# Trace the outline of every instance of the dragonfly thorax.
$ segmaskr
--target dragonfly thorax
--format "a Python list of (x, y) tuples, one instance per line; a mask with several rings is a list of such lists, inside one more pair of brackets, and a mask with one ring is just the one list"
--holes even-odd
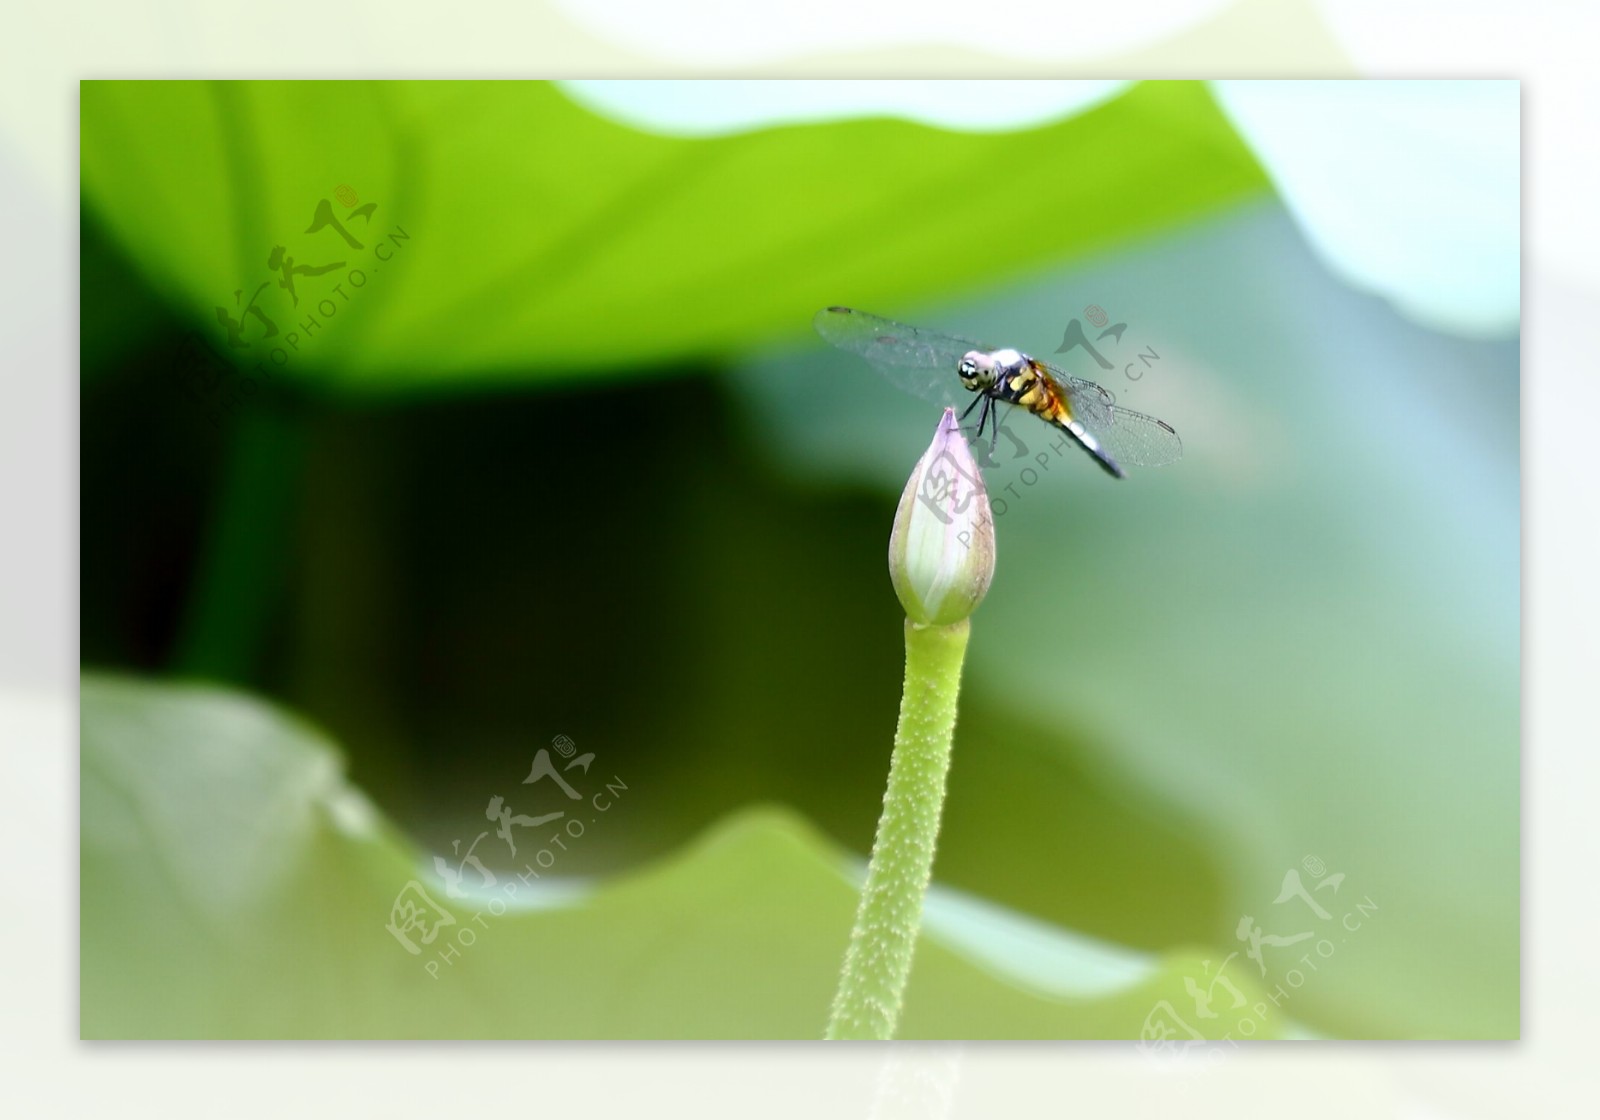
[(974, 391), (985, 391), (991, 389), (1006, 377), (1029, 368), (1029, 362), (1026, 356), (1013, 349), (1002, 349), (988, 352), (975, 350), (967, 352), (958, 363), (957, 371), (965, 388)]

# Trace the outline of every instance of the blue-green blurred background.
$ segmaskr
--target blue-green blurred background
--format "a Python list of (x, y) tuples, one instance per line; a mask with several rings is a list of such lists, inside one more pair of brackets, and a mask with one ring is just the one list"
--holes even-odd
[[(83, 1033), (93, 1036), (809, 1037), (819, 1032), (850, 918), (849, 872), (871, 843), (899, 695), (901, 617), (884, 566), (892, 508), (939, 415), (809, 335), (811, 312), (839, 302), (1051, 357), (1070, 321), (1100, 307), (1125, 332), (1060, 361), (1182, 433), (1184, 461), (1117, 484), (1072, 458), (1030, 483), (1001, 449), (997, 578), (974, 623), (929, 935), (910, 994), (908, 1035), (1136, 1037), (1154, 1001), (1194, 1008), (1183, 981), (1226, 957), (1267, 1032), (1360, 1037), (1514, 1037), (1518, 1030), (1518, 385), (1515, 106), (1478, 127), (1509, 130), (1510, 168), (1443, 127), (1485, 95), (1474, 82), (1414, 88), (1063, 84), (1059, 110), (1007, 124), (1002, 90), (944, 99), (1001, 106), (978, 127), (896, 119), (833, 91), (812, 117), (721, 125), (704, 106), (757, 98), (748, 86), (102, 82), (83, 85), (81, 606), (84, 691)], [(560, 857), (554, 892), (432, 979), (383, 930), (394, 892), (484, 827), (491, 793), (530, 812), (529, 759), (564, 733), (628, 785), (627, 799)], [(1362, 165), (1433, 221), (1398, 221), (1315, 171)], [(1329, 932), (1332, 954), (1297, 965), (1316, 940), (1247, 960), (1236, 931), (1246, 914), (1269, 933)], [(1369, 901), (1358, 931), (1279, 898), (1288, 870), (1345, 875), (1314, 897), (1336, 916)], [(329, 274), (296, 276), (296, 307), (267, 261), (274, 246)], [(1347, 97), (1365, 129), (1329, 123)]]

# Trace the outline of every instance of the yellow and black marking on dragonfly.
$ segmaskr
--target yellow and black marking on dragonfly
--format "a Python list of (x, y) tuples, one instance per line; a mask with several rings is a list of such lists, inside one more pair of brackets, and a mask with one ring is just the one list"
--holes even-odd
[[(1017, 405), (1067, 434), (1113, 477), (1126, 478), (1122, 464), (1157, 466), (1175, 461), (1182, 456), (1182, 444), (1173, 428), (1163, 421), (1116, 405), (1110, 393), (1092, 382), (1073, 377), (1015, 349), (990, 347), (843, 307), (829, 307), (817, 313), (813, 322), (819, 334), (833, 345), (864, 357), (897, 386), (946, 406), (966, 405), (962, 419), (979, 407), (978, 436), (992, 423), (999, 429), (998, 404)], [(964, 399), (964, 393), (978, 394), (969, 404)]]

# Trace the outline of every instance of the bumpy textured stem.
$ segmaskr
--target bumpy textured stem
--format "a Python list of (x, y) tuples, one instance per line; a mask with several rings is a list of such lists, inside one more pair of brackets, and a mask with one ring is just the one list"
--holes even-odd
[(830, 1039), (891, 1039), (896, 1031), (930, 877), (943, 806), (962, 665), (970, 631), (967, 619), (945, 626), (920, 626), (907, 621), (905, 682), (883, 810), (826, 1037)]

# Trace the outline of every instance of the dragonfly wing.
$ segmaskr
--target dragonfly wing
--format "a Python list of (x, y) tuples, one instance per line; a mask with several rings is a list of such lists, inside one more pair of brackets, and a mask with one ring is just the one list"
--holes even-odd
[(1111, 394), (1097, 384), (1051, 370), (1064, 392), (1071, 414), (1118, 464), (1155, 467), (1172, 463), (1182, 458), (1182, 442), (1174, 429), (1165, 422), (1151, 416), (1115, 405)]
[(834, 346), (862, 357), (900, 389), (947, 407), (971, 402), (969, 392), (961, 385), (956, 366), (968, 351), (989, 349), (980, 343), (923, 329), (848, 308), (830, 307), (818, 312), (813, 323), (818, 335)]

